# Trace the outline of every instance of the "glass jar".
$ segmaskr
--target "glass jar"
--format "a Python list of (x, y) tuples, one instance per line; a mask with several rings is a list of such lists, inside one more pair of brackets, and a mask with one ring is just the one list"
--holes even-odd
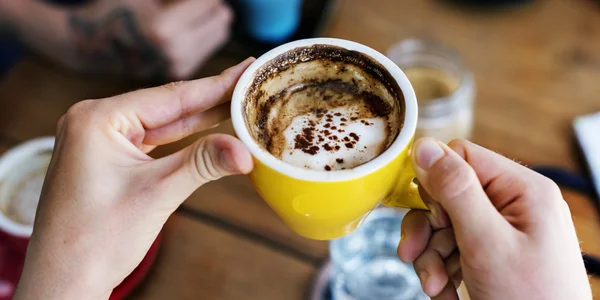
[(475, 85), (472, 73), (464, 66), (459, 55), (451, 49), (432, 41), (413, 39), (409, 39), (392, 46), (388, 51), (387, 56), (401, 68), (407, 76), (413, 87), (417, 97), (419, 112), (416, 134), (416, 138), (426, 136), (433, 137), (445, 142), (458, 138), (470, 138), (473, 125), (473, 110), (475, 91)]

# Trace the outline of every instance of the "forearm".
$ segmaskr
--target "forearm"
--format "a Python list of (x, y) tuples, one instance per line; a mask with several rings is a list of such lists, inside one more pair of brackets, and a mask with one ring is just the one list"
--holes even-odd
[[(42, 273), (33, 276), (38, 278), (23, 278), (20, 283), (12, 300), (30, 300), (34, 299), (63, 300), (105, 300), (109, 299), (110, 294), (101, 296), (99, 297), (90, 295), (88, 291), (77, 286), (77, 281), (66, 282), (65, 280), (58, 280), (55, 278), (50, 278), (54, 275)], [(50, 277), (48, 278), (39, 278), (43, 276)]]
[(65, 53), (65, 49), (59, 45), (65, 45), (70, 37), (68, 29), (68, 12), (66, 9), (39, 1), (27, 0), (0, 0), (0, 22), (7, 31), (35, 52), (57, 60), (61, 63), (68, 63), (70, 59), (66, 59), (73, 53)]
[[(47, 299), (50, 300), (105, 300), (109, 298), (110, 292), (105, 289), (99, 290), (98, 286), (103, 286), (102, 270), (102, 266), (99, 267), (94, 260), (90, 260), (83, 264), (63, 259), (50, 249), (58, 249), (56, 243), (42, 247), (33, 240), (30, 245), (22, 274), (15, 294), (13, 300)], [(73, 249), (63, 249), (63, 253), (68, 252)]]

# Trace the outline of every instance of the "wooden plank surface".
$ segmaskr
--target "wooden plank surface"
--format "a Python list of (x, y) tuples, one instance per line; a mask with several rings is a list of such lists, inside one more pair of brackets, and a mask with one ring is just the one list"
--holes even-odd
[(71, 105), (81, 100), (105, 97), (120, 93), (128, 89), (126, 83), (106, 78), (99, 78), (80, 76), (74, 73), (64, 71), (32, 57), (27, 57), (22, 60), (6, 75), (0, 81), (0, 133), (6, 138), (20, 141), (43, 135), (54, 135), (57, 119), (62, 116)]
[[(476, 76), (478, 88), (474, 141), (510, 157), (531, 164), (550, 164), (578, 169), (574, 155), (570, 122), (573, 117), (579, 114), (600, 110), (600, 102), (595, 97), (600, 94), (600, 85), (594, 83), (600, 76), (600, 52), (593, 50), (600, 48), (600, 21), (597, 10), (584, 0), (571, 3), (558, 0), (549, 0), (518, 9), (486, 14), (459, 9), (453, 6), (441, 5), (439, 1), (389, 1), (366, 2), (358, 0), (341, 1), (338, 15), (333, 20), (329, 35), (363, 42), (383, 52), (394, 43), (407, 37), (424, 37), (436, 39), (459, 50)], [(92, 78), (62, 71), (33, 59), (26, 59), (17, 65), (0, 85), (0, 130), (2, 134), (17, 140), (53, 133), (56, 120), (73, 103), (81, 99), (102, 97), (132, 89), (131, 84), (115, 80)], [(259, 201), (251, 200), (237, 204), (238, 198), (220, 195), (214, 202), (203, 201), (202, 189), (187, 202), (204, 211), (264, 232), (268, 236), (274, 236), (294, 245), (299, 244), (282, 229), (281, 222)], [(215, 74), (238, 59), (217, 56), (200, 75)], [(222, 183), (214, 183), (205, 188), (210, 191), (227, 190), (229, 185), (248, 186), (244, 180), (227, 179)], [(230, 208), (246, 204), (246, 210), (268, 215), (257, 224), (252, 214), (232, 212)], [(312, 255), (322, 256), (325, 248), (321, 246), (305, 246)], [(178, 146), (165, 148), (165, 153)], [(580, 214), (575, 208), (574, 215)]]
[[(55, 126), (57, 121), (67, 110), (70, 106), (79, 101), (87, 99), (98, 99), (112, 96), (140, 88), (152, 86), (160, 83), (136, 82), (106, 77), (99, 77), (83, 75), (58, 68), (36, 57), (26, 56), (9, 71), (0, 81), (0, 136), (14, 140), (24, 140), (43, 135), (55, 135)], [(216, 74), (240, 61), (240, 58), (216, 56), (198, 73), (197, 78), (209, 76)]]
[[(600, 244), (598, 240), (600, 225), (600, 217), (598, 214), (598, 207), (590, 196), (586, 195), (563, 188), (562, 192), (565, 199), (568, 203), (573, 215), (575, 226), (582, 250), (595, 256), (600, 258)], [(594, 299), (600, 299), (600, 277), (590, 277), (590, 280), (594, 297)]]
[(562, 191), (565, 199), (569, 204), (571, 211), (577, 211), (578, 215), (574, 216), (574, 221), (575, 225), (581, 245), (583, 251), (594, 255), (600, 258), (600, 243), (598, 243), (598, 233), (600, 226), (600, 217), (597, 212), (598, 207), (596, 203), (589, 195), (585, 195), (568, 189), (563, 189)]
[(145, 282), (130, 299), (158, 300), (169, 299), (177, 300), (216, 299), (223, 300), (232, 299), (281, 300), (304, 299), (304, 293), (311, 281), (314, 271), (314, 267), (249, 240), (244, 239), (218, 228), (207, 225), (192, 219), (175, 214), (170, 219), (164, 228), (164, 239), (157, 261)]
[[(327, 34), (364, 43), (383, 52), (394, 43), (409, 37), (433, 38), (459, 50), (474, 73), (478, 90), (476, 108), (474, 141), (510, 157), (532, 164), (549, 164), (579, 170), (572, 144), (571, 119), (578, 114), (600, 111), (600, 84), (600, 12), (592, 1), (575, 0), (571, 1), (552, 0), (536, 1), (531, 5), (516, 9), (485, 13), (461, 9), (433, 0), (416, 1), (404, 0), (343, 0)], [(13, 144), (36, 136), (53, 134), (56, 120), (76, 101), (113, 95), (140, 87), (139, 83), (84, 76), (63, 71), (31, 57), (25, 57), (0, 83), (0, 135)], [(196, 192), (185, 204), (207, 222), (230, 224), (248, 236), (253, 233), (258, 237), (297, 251), (302, 264), (316, 261), (326, 255), (326, 244), (302, 239), (286, 228), (275, 214), (260, 200), (244, 177), (233, 177), (207, 185)], [(569, 203), (584, 250), (600, 256), (598, 211), (587, 198), (566, 192), (565, 197)], [(168, 258), (160, 258), (155, 274), (172, 274), (157, 279), (153, 276), (139, 297), (160, 299), (153, 294), (175, 289), (181, 299), (198, 299), (195, 286), (183, 286), (167, 277), (187, 272), (184, 262), (179, 264), (181, 270), (167, 272), (170, 259), (177, 259), (175, 250)], [(242, 58), (217, 56), (198, 75), (214, 75)], [(218, 242), (227, 241), (232, 245), (244, 245), (248, 242), (203, 228)], [(196, 136), (185, 141), (158, 149), (156, 156), (166, 155), (194, 140)], [(600, 294), (600, 280), (592, 279), (595, 294)], [(221, 298), (214, 290), (214, 300), (233, 296), (226, 290)], [(225, 124), (214, 132), (230, 132), (229, 124)], [(239, 279), (237, 289), (252, 289)], [(190, 253), (180, 255), (190, 260), (199, 259)], [(258, 257), (271, 253), (253, 250)], [(192, 236), (194, 233), (177, 233), (181, 236)]]
[[(573, 216), (575, 226), (582, 250), (595, 256), (600, 258), (600, 243), (598, 240), (600, 229), (600, 217), (598, 213), (598, 209), (597, 202), (588, 195), (584, 195), (564, 188), (562, 191), (565, 199), (568, 203)], [(594, 297), (594, 299), (600, 299), (600, 277), (590, 277), (590, 280)]]

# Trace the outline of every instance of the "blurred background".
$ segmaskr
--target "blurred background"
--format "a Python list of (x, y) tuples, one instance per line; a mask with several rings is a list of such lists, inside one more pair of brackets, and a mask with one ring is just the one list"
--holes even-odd
[[(128, 0), (62, 1), (0, 0), (0, 153), (36, 137), (54, 135), (56, 121), (72, 104), (85, 99), (95, 99), (168, 82), (214, 75), (250, 56), (257, 56), (286, 41), (319, 36), (342, 38), (365, 44), (387, 55), (405, 70), (417, 92), (420, 107), (419, 134), (435, 136), (444, 140), (464, 137), (557, 178), (572, 212), (583, 250), (587, 253), (600, 256), (600, 221), (597, 195), (590, 180), (596, 171), (583, 153), (599, 154), (581, 147), (583, 135), (576, 135), (573, 125), (575, 118), (600, 111), (600, 3), (592, 0), (368, 0)], [(140, 276), (129, 285), (118, 299), (320, 299), (331, 299), (329, 243), (307, 240), (291, 232), (260, 198), (244, 176), (223, 179), (203, 186), (190, 197), (166, 225), (158, 254)], [(182, 148), (198, 138), (200, 134), (158, 149), (151, 154), (158, 158)], [(225, 123), (207, 132), (232, 132), (231, 123)], [(600, 280), (592, 276), (593, 293), (600, 296)], [(0, 276), (13, 276), (0, 269)], [(324, 288), (315, 295), (314, 288)]]

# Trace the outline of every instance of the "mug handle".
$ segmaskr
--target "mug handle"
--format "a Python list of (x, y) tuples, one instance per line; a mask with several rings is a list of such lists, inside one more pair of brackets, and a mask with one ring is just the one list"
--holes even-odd
[(391, 207), (397, 207), (413, 209), (430, 210), (423, 201), (419, 193), (416, 178), (416, 173), (413, 168), (410, 159), (406, 159), (401, 172), (398, 177), (396, 185), (392, 193), (381, 202), (386, 206)]

